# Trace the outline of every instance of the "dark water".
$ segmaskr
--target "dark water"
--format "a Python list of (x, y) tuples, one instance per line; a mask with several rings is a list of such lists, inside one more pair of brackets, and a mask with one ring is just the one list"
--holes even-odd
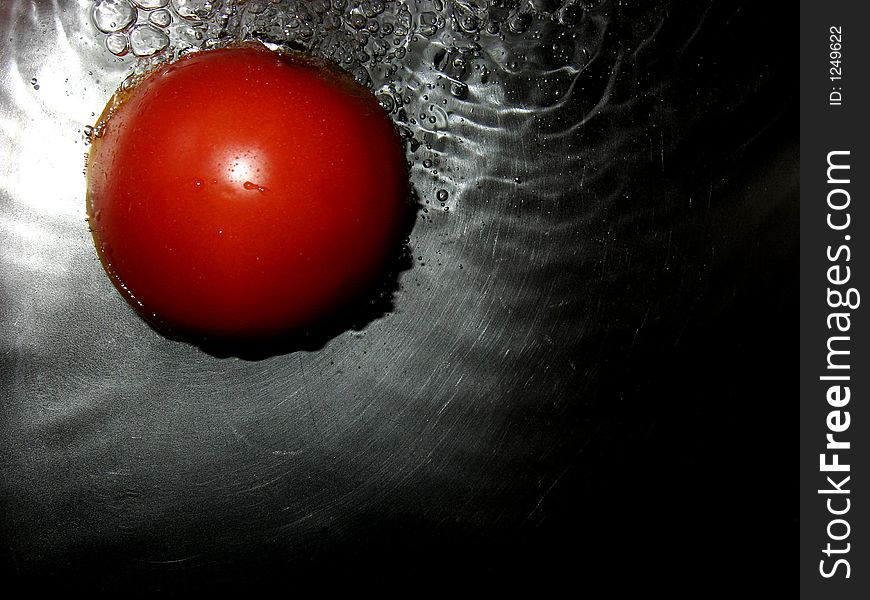
[[(161, 590), (234, 590), (313, 579), (407, 583), (568, 579), (582, 586), (619, 570), (660, 589), (681, 590), (697, 579), (717, 586), (775, 572), (746, 546), (780, 551), (797, 541), (796, 479), (787, 465), (786, 432), (793, 430), (791, 352), (797, 353), (797, 74), (789, 55), (797, 18), (748, 2), (340, 2), (169, 2), (167, 27), (141, 7), (114, 41), (94, 27), (91, 2), (12, 2), (0, 5), (0, 115), (3, 132), (0, 160), (0, 357), (2, 373), (2, 546), (7, 577), (41, 585)], [(126, 75), (150, 61), (224, 40), (250, 36), (332, 57), (373, 88), (408, 135), (412, 180), (423, 204), (410, 240), (415, 264), (401, 275), (393, 313), (331, 339), (322, 349), (251, 361), (217, 358), (155, 334), (124, 304), (100, 269), (84, 220), (83, 131)]]

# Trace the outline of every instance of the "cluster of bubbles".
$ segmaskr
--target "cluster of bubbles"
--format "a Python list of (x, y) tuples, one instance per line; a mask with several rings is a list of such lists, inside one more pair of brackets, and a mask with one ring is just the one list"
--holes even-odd
[(449, 185), (460, 186), (458, 169), (444, 168), (447, 131), (455, 124), (464, 125), (476, 106), (487, 105), (494, 114), (506, 107), (526, 111), (542, 110), (557, 104), (570, 89), (574, 78), (590, 61), (602, 39), (610, 11), (609, 0), (93, 0), (92, 18), (109, 52), (118, 57), (136, 58), (134, 69), (138, 75), (188, 52), (256, 39), (275, 49), (306, 51), (337, 64), (374, 92), (385, 110), (393, 117), (412, 155), (412, 170), (431, 181), (433, 189), (418, 191), (449, 211)]
[[(112, 54), (123, 56), (130, 52), (138, 56), (151, 56), (166, 49), (170, 44), (170, 39), (166, 29), (173, 23), (173, 13), (167, 8), (171, 0), (96, 0), (92, 8), (93, 21), (98, 30), (107, 35), (105, 42), (106, 47)], [(177, 0), (172, 0), (173, 4), (178, 5)]]

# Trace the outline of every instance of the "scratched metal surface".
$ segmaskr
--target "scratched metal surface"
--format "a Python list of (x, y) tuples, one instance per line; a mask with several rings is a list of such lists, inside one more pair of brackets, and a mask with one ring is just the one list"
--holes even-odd
[[(418, 220), (411, 239), (415, 263), (402, 273), (392, 312), (357, 331), (342, 332), (321, 347), (253, 361), (215, 357), (152, 332), (120, 299), (97, 262), (84, 217), (83, 127), (93, 121), (127, 69), (106, 52), (86, 15), (89, 2), (10, 1), (0, 4), (0, 365), (3, 565), (7, 576), (37, 585), (145, 590), (240, 589), (325, 575), (375, 582), (496, 578), (528, 579), (566, 575), (591, 580), (612, 568), (646, 574), (669, 586), (666, 548), (693, 548), (683, 562), (694, 575), (722, 577), (735, 562), (728, 549), (753, 532), (772, 544), (795, 540), (796, 506), (760, 520), (744, 490), (779, 499), (797, 486), (787, 470), (758, 473), (754, 461), (785, 459), (771, 421), (782, 407), (789, 352), (796, 348), (797, 186), (796, 78), (781, 48), (788, 47), (789, 26), (750, 3), (662, 3), (618, 12), (603, 43), (599, 116), (584, 123), (579, 102), (550, 121), (507, 114), (507, 125), (478, 105), (460, 135), (482, 148), (458, 204)], [(761, 29), (775, 38), (761, 58), (747, 41)], [(521, 142), (495, 126), (517, 127)]]

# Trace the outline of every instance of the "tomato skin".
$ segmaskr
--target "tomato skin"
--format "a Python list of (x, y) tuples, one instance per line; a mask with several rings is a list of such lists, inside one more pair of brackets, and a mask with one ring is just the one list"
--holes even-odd
[(364, 294), (398, 250), (409, 210), (407, 172), (404, 150), (393, 125), (372, 94), (342, 74), (302, 58), (274, 53), (264, 48), (244, 47), (208, 51), (189, 55), (145, 78), (117, 101), (91, 148), (88, 165), (88, 215), (99, 257), (119, 291), (144, 318), (169, 335), (192, 340), (246, 340), (275, 337), (308, 328)]

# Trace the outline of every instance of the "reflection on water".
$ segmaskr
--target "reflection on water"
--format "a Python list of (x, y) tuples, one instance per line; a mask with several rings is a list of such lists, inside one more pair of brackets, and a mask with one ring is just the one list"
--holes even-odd
[[(448, 210), (461, 204), (468, 190), (481, 180), (493, 179), (506, 183), (522, 178), (544, 193), (551, 193), (563, 168), (553, 168), (553, 157), (559, 164), (576, 165), (583, 157), (568, 156), (560, 146), (574, 127), (588, 119), (605, 103), (609, 79), (616, 74), (616, 60), (599, 52), (614, 9), (608, 1), (553, 0), (534, 2), (503, 0), (486, 1), (316, 0), (193, 0), (143, 3), (130, 0), (101, 0), (91, 5), (91, 17), (107, 50), (137, 70), (190, 51), (255, 38), (278, 47), (302, 48), (337, 63), (374, 91), (406, 135), (414, 164), (414, 183), (430, 209)], [(547, 166), (541, 173), (512, 173), (529, 160), (515, 151), (542, 136), (555, 156), (529, 164)], [(595, 60), (604, 63), (589, 77), (582, 74)], [(438, 189), (446, 189), (452, 201), (435, 201)], [(507, 160), (492, 160), (502, 154)]]

